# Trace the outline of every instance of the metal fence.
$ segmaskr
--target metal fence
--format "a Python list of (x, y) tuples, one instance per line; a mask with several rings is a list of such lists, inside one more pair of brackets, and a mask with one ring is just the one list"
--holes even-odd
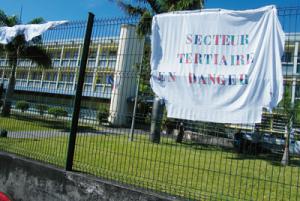
[[(300, 34), (299, 26), (300, 7), (278, 9), (278, 14), (286, 35), (285, 53), (282, 59), (285, 89), (284, 99), (272, 114), (265, 112), (261, 124), (251, 125), (238, 125), (197, 122), (167, 118), (164, 110), (154, 119), (151, 113), (154, 96), (149, 86), (150, 68), (150, 41), (148, 37), (141, 37), (136, 34), (137, 18), (128, 18), (94, 20), (89, 48), (84, 48), (84, 38), (86, 33), (86, 22), (71, 22), (48, 31), (42, 37), (42, 43), (36, 44), (46, 49), (52, 60), (52, 67), (45, 68), (39, 67), (30, 59), (18, 58), (15, 89), (11, 102), (10, 116), (0, 117), (0, 150), (13, 153), (68, 169), (87, 173), (108, 180), (190, 200), (299, 200), (300, 162), (300, 119), (299, 114), (300, 82), (300, 63), (299, 50)], [(11, 71), (8, 54), (0, 54), (0, 80), (4, 89), (0, 89), (4, 101)], [(290, 137), (289, 150), (290, 155), (289, 165), (281, 165), (286, 137)], [(158, 132), (150, 134), (150, 124), (156, 125)], [(83, 78), (82, 93), (77, 93)], [(291, 112), (293, 116), (293, 125), (289, 126)], [(85, 75), (80, 76), (80, 67)], [(79, 109), (78, 117), (75, 109)]]

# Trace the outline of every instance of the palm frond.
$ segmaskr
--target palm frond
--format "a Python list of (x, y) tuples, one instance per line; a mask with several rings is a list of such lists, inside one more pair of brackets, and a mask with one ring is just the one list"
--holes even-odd
[(202, 0), (182, 0), (177, 4), (177, 8), (183, 10), (189, 10), (202, 9), (203, 7), (203, 5), (204, 1)]
[(163, 1), (161, 0), (161, 6), (163, 11), (166, 12), (181, 10), (192, 10), (199, 9), (203, 8), (203, 0), (173, 0)]
[(151, 33), (151, 29), (152, 19), (153, 15), (149, 12), (148, 11), (144, 13), (141, 18), (138, 24), (137, 28), (137, 32), (139, 36), (144, 36)]
[(161, 8), (161, 4), (159, 0), (147, 0), (147, 1), (154, 13), (161, 13), (163, 12)]
[(39, 46), (28, 46), (19, 51), (19, 57), (22, 58), (26, 58), (31, 60), (37, 64), (39, 66), (43, 66), (41, 67), (47, 68), (51, 67), (51, 59), (46, 50)]
[(144, 7), (134, 6), (132, 5), (124, 2), (122, 1), (117, 1), (117, 5), (129, 15), (132, 16), (142, 16), (145, 11), (147, 11), (147, 9), (143, 8)]
[(28, 22), (27, 24), (38, 24), (45, 23), (45, 20), (41, 17), (37, 17), (39, 18), (35, 18)]
[(20, 24), (20, 21), (18, 16), (14, 15), (15, 16), (8, 16), (7, 18), (6, 25), (10, 27)]
[(7, 24), (6, 23), (8, 18), (4, 11), (0, 10), (0, 26), (7, 26)]

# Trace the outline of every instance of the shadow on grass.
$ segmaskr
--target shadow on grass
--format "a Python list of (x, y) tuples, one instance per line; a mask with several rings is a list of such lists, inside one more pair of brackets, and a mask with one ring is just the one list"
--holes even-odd
[[(66, 120), (60, 119), (48, 118), (41, 116), (29, 116), (13, 114), (10, 118), (18, 120), (25, 121), (32, 123), (34, 123), (39, 126), (46, 128), (60, 130), (65, 132), (69, 132), (71, 129), (71, 122)], [(81, 132), (95, 132), (99, 131), (94, 127), (89, 125), (84, 125), (80, 124), (78, 127), (78, 131)]]
[[(266, 150), (264, 150), (261, 152), (252, 152), (254, 151), (249, 149), (247, 153), (245, 149), (243, 153), (239, 153), (235, 148), (231, 148), (214, 145), (205, 144), (197, 142), (191, 142), (185, 141), (181, 143), (177, 143), (176, 144), (175, 139), (168, 138), (166, 141), (162, 140), (162, 145), (176, 147), (182, 147), (191, 149), (199, 151), (217, 151), (222, 152), (226, 154), (231, 154), (225, 158), (232, 160), (261, 160), (265, 161), (274, 166), (282, 166), (281, 164), (282, 154), (274, 153), (272, 153)], [(300, 158), (296, 156), (292, 156), (290, 159), (290, 167), (300, 167)]]
[[(274, 166), (282, 166), (281, 162), (282, 158), (282, 155), (280, 154), (268, 153), (252, 154), (240, 153), (236, 153), (235, 157), (227, 157), (228, 159), (235, 160), (263, 160)], [(291, 157), (290, 160), (290, 165), (288, 166), (295, 167), (300, 167), (300, 161), (299, 157)]]

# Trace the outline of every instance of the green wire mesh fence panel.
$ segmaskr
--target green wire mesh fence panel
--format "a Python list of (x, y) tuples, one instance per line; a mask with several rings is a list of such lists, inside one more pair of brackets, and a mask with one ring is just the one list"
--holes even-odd
[[(35, 38), (30, 42), (21, 41), (18, 45), (23, 49), (26, 54), (18, 56), (16, 69), (14, 90), (11, 96), (11, 107), (9, 115), (1, 116), (0, 124), (0, 128), (3, 134), (7, 133), (7, 137), (0, 138), (0, 150), (19, 154), (26, 157), (50, 163), (59, 166), (64, 167), (66, 158), (67, 144), (73, 107), (73, 102), (76, 85), (76, 77), (80, 61), (80, 53), (86, 25), (85, 21), (74, 21), (56, 27), (47, 31), (41, 36)], [(12, 77), (11, 73), (12, 69), (12, 65), (9, 61), (10, 57), (10, 52), (2, 51), (0, 61), (0, 82), (2, 85), (1, 103), (6, 102), (9, 82)], [(49, 60), (49, 65), (45, 66), (38, 65), (40, 60)]]

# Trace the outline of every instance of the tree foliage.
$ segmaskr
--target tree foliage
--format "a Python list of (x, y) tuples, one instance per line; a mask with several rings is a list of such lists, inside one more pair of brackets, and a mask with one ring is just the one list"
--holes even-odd
[(119, 0), (110, 0), (117, 3), (121, 9), (125, 11), (128, 15), (137, 17), (141, 17), (137, 28), (138, 35), (145, 35), (150, 33), (151, 31), (151, 20), (154, 15), (157, 14), (174, 11), (181, 10), (192, 10), (199, 9), (203, 8), (204, 4), (204, 0), (137, 0), (133, 1)]
[(66, 117), (68, 116), (68, 112), (64, 109), (59, 107), (54, 107), (52, 108), (48, 108), (48, 114), (52, 115), (56, 118), (61, 117)]
[(23, 113), (28, 110), (30, 106), (28, 102), (26, 101), (18, 101), (16, 104), (16, 109), (18, 109), (22, 111), (22, 113)]

